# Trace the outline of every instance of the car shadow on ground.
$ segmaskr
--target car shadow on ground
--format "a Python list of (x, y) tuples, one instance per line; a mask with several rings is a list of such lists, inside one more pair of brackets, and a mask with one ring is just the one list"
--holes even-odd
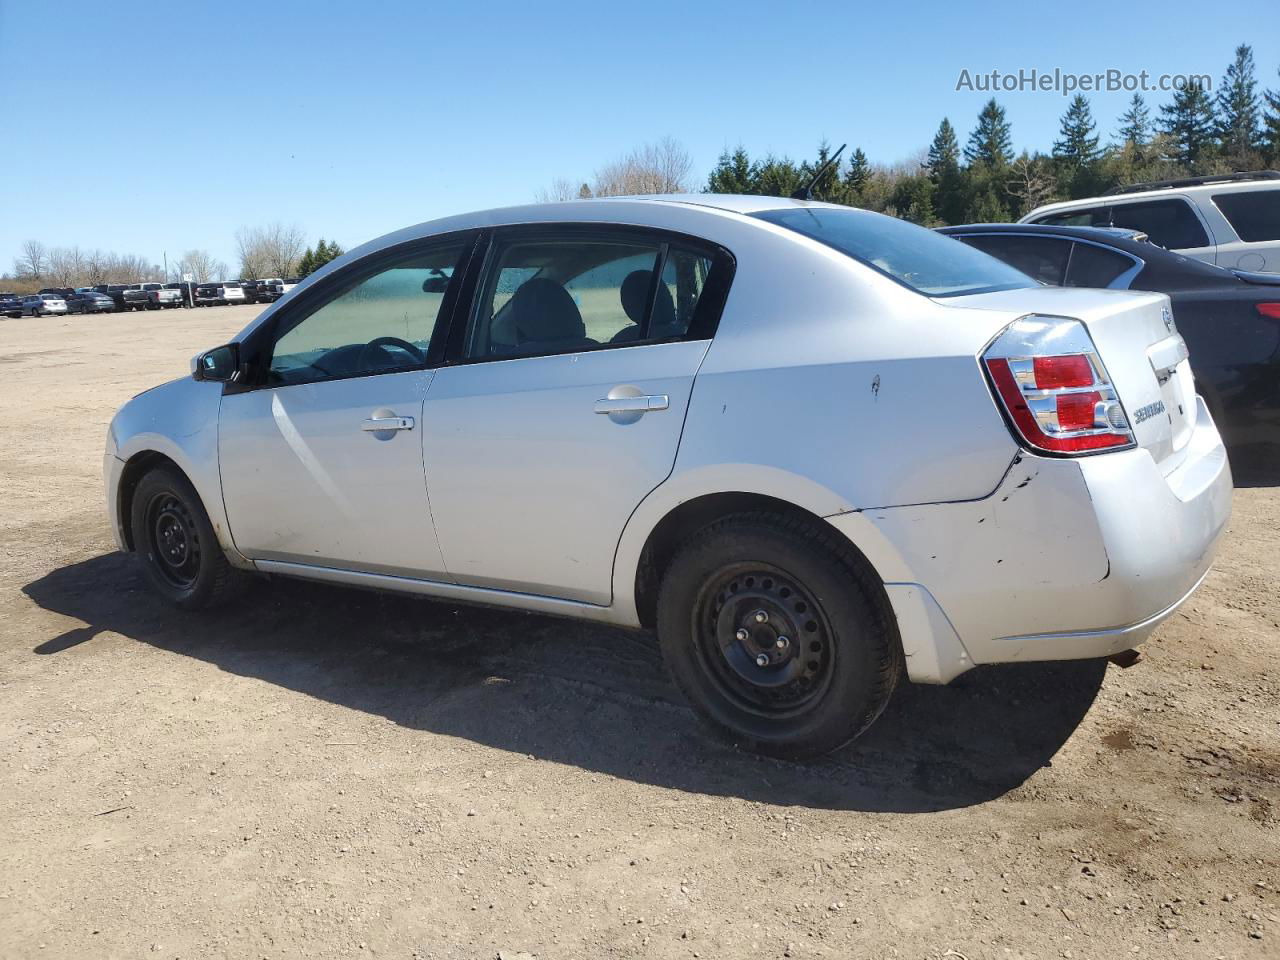
[(134, 556), (110, 553), (55, 570), (23, 588), (36, 605), (85, 623), (34, 648), (41, 655), (92, 656), (93, 637), (107, 631), (359, 711), (382, 715), (406, 728), (453, 736), (630, 780), (693, 792), (807, 807), (872, 811), (925, 812), (963, 807), (1001, 796), (1047, 764), (1075, 730), (1097, 695), (1106, 668), (1102, 661), (978, 668), (948, 687), (902, 685), (879, 722), (855, 743), (825, 760), (802, 764), (756, 758), (714, 738), (703, 728), (667, 679), (651, 635), (517, 612), (463, 606), (278, 579), (253, 586), (231, 609), (195, 615), (170, 608), (148, 592)]

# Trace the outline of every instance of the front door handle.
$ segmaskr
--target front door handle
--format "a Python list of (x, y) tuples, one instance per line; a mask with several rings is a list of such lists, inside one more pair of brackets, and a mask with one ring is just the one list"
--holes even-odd
[(643, 395), (633, 397), (603, 398), (596, 401), (594, 407), (594, 413), (599, 414), (605, 414), (658, 411), (668, 409), (670, 405), (668, 395)]
[(392, 416), (390, 417), (374, 417), (364, 420), (361, 429), (367, 432), (374, 432), (412, 430), (416, 424), (413, 417)]

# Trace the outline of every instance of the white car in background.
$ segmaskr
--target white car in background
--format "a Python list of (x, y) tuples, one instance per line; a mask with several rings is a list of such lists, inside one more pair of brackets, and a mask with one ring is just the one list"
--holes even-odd
[(1059, 226), (1119, 227), (1139, 231), (1160, 246), (1228, 269), (1249, 272), (1280, 272), (1280, 171), (1260, 172), (1198, 177), (1138, 184), (1112, 190), (1102, 196), (1050, 204), (1032, 210), (1020, 222)]
[(157, 593), (188, 609), (223, 601), (250, 570), (657, 630), (667, 666), (696, 708), (738, 744), (795, 757), (834, 749), (877, 718), (902, 674), (919, 683), (945, 683), (977, 664), (1105, 657), (1130, 650), (1185, 601), (1206, 574), (1230, 512), (1232, 480), (1220, 436), (1193, 386), (1185, 348), (1163, 294), (1045, 287), (974, 248), (902, 221), (852, 208), (766, 197), (702, 196), (571, 201), (452, 217), (403, 230), (356, 249), (312, 275), (227, 344), (195, 357), (192, 375), (136, 396), (111, 421), (105, 458), (107, 512), (120, 548), (137, 552)]

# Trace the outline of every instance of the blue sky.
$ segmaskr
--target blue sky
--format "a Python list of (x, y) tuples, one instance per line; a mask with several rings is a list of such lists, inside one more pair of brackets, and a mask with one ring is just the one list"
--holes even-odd
[[(751, 151), (806, 157), (821, 139), (861, 146), (873, 161), (896, 162), (927, 144), (945, 114), (964, 138), (988, 93), (955, 91), (960, 70), (1137, 71), (1222, 74), (1238, 42), (1252, 42), (1262, 85), (1280, 87), (1280, 31), (1262, 27), (1262, 15), (1208, 16), (1202, 3), (1165, 2), (1154, 16), (1149, 4), (1108, 2), (1039, 8), (1022, 3), (825, 5), (742, 2), (544, 3), (327, 2), (0, 0), (0, 112), (6, 129), (0, 156), (0, 271), (7, 270), (25, 238), (174, 260), (185, 248), (206, 248), (235, 268), (234, 233), (238, 227), (280, 220), (351, 246), (403, 225), (471, 209), (525, 202), (556, 178), (589, 179), (594, 168), (637, 145), (669, 134), (688, 147), (700, 181), (723, 149), (741, 142)], [(1018, 146), (1049, 148), (1067, 101), (1055, 92), (1002, 93)], [(1101, 131), (1109, 136), (1129, 94), (1090, 94)]]

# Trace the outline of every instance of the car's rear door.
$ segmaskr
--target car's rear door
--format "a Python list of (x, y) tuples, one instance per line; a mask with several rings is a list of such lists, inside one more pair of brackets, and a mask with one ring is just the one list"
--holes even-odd
[(219, 465), (227, 514), (236, 548), (253, 559), (431, 579), (445, 579), (423, 475), (421, 414), (437, 357), (441, 357), (460, 278), (477, 238), (470, 234), (396, 250), (368, 265), (356, 263), (334, 275), (279, 314), (260, 351), (261, 382), (230, 391), (222, 398), (219, 427)]
[(460, 583), (604, 604), (610, 603), (613, 555), (629, 514), (672, 470), (696, 373), (708, 348), (733, 268), (729, 254), (699, 241), (631, 228), (565, 226), (500, 229), (493, 238), (466, 323), (456, 323), (450, 342), (451, 362), (438, 371), (423, 413), (424, 459), (438, 536), (449, 574)]

